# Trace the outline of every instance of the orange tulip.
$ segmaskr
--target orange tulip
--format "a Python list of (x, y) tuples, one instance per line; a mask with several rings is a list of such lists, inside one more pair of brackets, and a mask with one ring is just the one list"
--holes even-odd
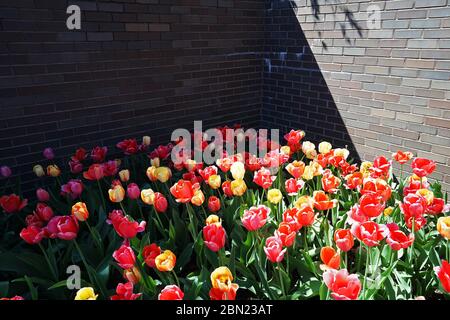
[(72, 210), (71, 212), (74, 217), (79, 221), (85, 221), (87, 220), (89, 216), (89, 212), (85, 203), (81, 202), (77, 202), (76, 204), (72, 206)]
[(155, 258), (155, 264), (157, 269), (162, 272), (171, 271), (172, 271), (175, 266), (176, 262), (176, 258), (175, 254), (171, 251), (169, 250), (165, 250), (164, 252), (159, 255)]
[(321, 270), (326, 271), (324, 270), (333, 269), (339, 269), (340, 265), (340, 256), (338, 252), (333, 248), (329, 246), (327, 246), (322, 248), (320, 253), (320, 257), (323, 263), (323, 264), (320, 265)]
[(313, 196), (314, 202), (314, 206), (317, 210), (321, 211), (331, 209), (335, 207), (338, 201), (334, 199), (332, 200), (329, 199), (328, 195), (326, 195), (324, 191), (314, 191)]

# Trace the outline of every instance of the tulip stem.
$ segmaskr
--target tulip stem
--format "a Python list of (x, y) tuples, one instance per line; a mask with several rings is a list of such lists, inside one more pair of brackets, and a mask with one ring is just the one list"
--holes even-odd
[(190, 230), (193, 240), (194, 244), (195, 242), (197, 237), (196, 234), (195, 227), (193, 219), (193, 213), (191, 211), (192, 208), (191, 208), (189, 203), (186, 204), (186, 205), (189, 218), (190, 224), (190, 228), (187, 228)]
[(172, 272), (171, 270), (173, 276), (174, 276), (175, 281), (178, 287), (180, 287), (180, 285), (178, 277), (173, 269)]
[(89, 279), (91, 284), (94, 285), (95, 285), (93, 279), (89, 270), (89, 266), (85, 257), (83, 253), (76, 240), (75, 238), (73, 241), (73, 242), (80, 256), (88, 274)]
[(106, 212), (106, 203), (102, 190), (100, 182), (100, 180), (97, 180), (97, 183), (99, 191), (102, 201), (104, 211)]
[(94, 239), (94, 241), (99, 249), (103, 252), (103, 246), (101, 241), (94, 232), (94, 231), (90, 225), (88, 221), (89, 220), (85, 220), (85, 222), (91, 234)]
[(369, 264), (370, 254), (370, 247), (367, 246), (366, 261), (365, 269), (365, 273), (363, 281), (363, 291), (362, 289), (363, 295), (362, 294), (363, 299), (364, 299), (366, 295), (366, 289), (367, 291), (366, 285), (368, 273)]
[(277, 265), (279, 277), (281, 288), (282, 294), (282, 298), (286, 298), (286, 293), (283, 280), (282, 273), (282, 268), (281, 263), (278, 263)]
[(156, 217), (157, 221), (157, 226), (159, 230), (164, 237), (167, 237), (166, 231), (165, 230), (161, 219), (153, 204), (153, 211)]
[(52, 274), (55, 281), (56, 282), (58, 281), (58, 277), (56, 272), (54, 268), (52, 263), (51, 263), (46, 251), (45, 250), (41, 243), (38, 243), (39, 246), (44, 256), (47, 263), (48, 264)]

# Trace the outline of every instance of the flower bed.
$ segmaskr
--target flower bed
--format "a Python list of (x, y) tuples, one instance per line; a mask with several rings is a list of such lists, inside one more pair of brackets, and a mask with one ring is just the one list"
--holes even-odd
[[(433, 161), (413, 157), (411, 153), (398, 151), (390, 160), (380, 156), (374, 162), (352, 163), (347, 149), (333, 149), (328, 142), (321, 142), (317, 149), (313, 143), (304, 140), (304, 132), (293, 130), (284, 137), (286, 145), (278, 147), (273, 141), (258, 141), (271, 151), (260, 158), (248, 153), (223, 156), (212, 166), (189, 160), (173, 163), (170, 155), (173, 147), (183, 142), (161, 146), (150, 152), (150, 137), (144, 137), (140, 145), (133, 138), (116, 144), (125, 154), (122, 159), (107, 160), (107, 147), (96, 147), (89, 153), (80, 147), (71, 158), (68, 171), (63, 172), (53, 160), (53, 149), (44, 150), (46, 170), (40, 163), (33, 170), (43, 183), (35, 189), (37, 201), (29, 201), (20, 196), (20, 187), (4, 179), (2, 186), (0, 225), (2, 232), (0, 250), (0, 295), (14, 299), (110, 299), (114, 300), (155, 299), (205, 299), (222, 300), (245, 299), (386, 299), (448, 298), (450, 289), (449, 243), (450, 233), (449, 205), (439, 183), (426, 178), (436, 169)], [(393, 176), (391, 160), (402, 165), (401, 175)], [(2, 175), (10, 176), (10, 170), (3, 166)], [(209, 145), (203, 140), (202, 149)]]

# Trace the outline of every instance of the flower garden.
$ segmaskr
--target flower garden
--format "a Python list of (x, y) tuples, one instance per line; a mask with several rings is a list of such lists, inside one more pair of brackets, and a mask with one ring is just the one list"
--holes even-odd
[[(265, 146), (270, 151), (261, 157), (249, 153), (225, 154), (212, 165), (198, 163), (181, 154), (183, 161), (173, 162), (172, 150), (184, 140), (150, 149), (150, 138), (123, 140), (116, 145), (124, 154), (120, 159), (111, 159), (107, 148), (99, 146), (91, 150), (78, 148), (67, 163), (56, 163), (53, 149), (44, 149), (42, 162), (32, 169), (39, 178), (34, 197), (27, 199), (21, 194), (20, 185), (9, 178), (11, 170), (2, 166), (0, 226), (0, 299), (134, 300), (138, 299), (181, 300), (250, 300), (259, 299), (282, 300), (377, 300), (448, 299), (450, 292), (450, 208), (446, 194), (438, 182), (427, 178), (435, 169), (435, 162), (400, 150), (388, 158), (381, 156), (370, 162), (354, 163), (347, 149), (335, 148), (328, 142), (313, 143), (306, 140), (303, 130), (291, 130), (280, 145), (271, 140), (258, 140), (258, 146)], [(79, 288), (70, 288), (71, 279), (76, 282), (70, 271), (79, 268)], [(393, 161), (401, 165), (400, 175), (392, 174)], [(203, 140), (201, 148), (206, 149), (210, 142)]]

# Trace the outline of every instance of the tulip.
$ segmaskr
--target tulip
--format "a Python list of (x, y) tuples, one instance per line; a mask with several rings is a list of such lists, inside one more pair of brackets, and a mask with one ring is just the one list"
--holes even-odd
[(72, 159), (69, 161), (69, 165), (71, 173), (76, 174), (77, 174), (83, 171), (83, 165), (80, 161)]
[(435, 171), (436, 167), (436, 163), (433, 161), (428, 159), (422, 158), (415, 158), (412, 163), (411, 165), (413, 169), (414, 174), (415, 174), (419, 177), (424, 177), (429, 175)]
[(406, 163), (408, 161), (413, 157), (413, 154), (411, 152), (405, 151), (407, 152), (398, 151), (397, 152), (392, 154), (392, 159), (402, 165)]
[(139, 283), (141, 281), (142, 277), (142, 276), (138, 268), (134, 267), (133, 268), (125, 270), (124, 269), (123, 275), (124, 279), (134, 284), (135, 285)]
[(135, 294), (133, 292), (133, 283), (129, 282), (125, 283), (126, 284), (120, 283), (118, 284), (116, 290), (116, 295), (111, 296), (111, 300), (134, 300), (138, 299), (142, 294), (141, 293)]
[(46, 234), (48, 234), (51, 239), (57, 238), (68, 241), (76, 238), (79, 230), (78, 220), (71, 216), (54, 216), (48, 223), (45, 229)]
[(272, 236), (272, 237), (267, 238), (265, 243), (264, 250), (269, 261), (273, 263), (277, 263), (281, 262), (284, 258), (284, 255), (287, 249), (283, 249), (283, 244), (281, 240), (277, 237), (276, 236)]
[(247, 188), (247, 187), (244, 180), (233, 180), (230, 185), (231, 190), (233, 195), (236, 196), (241, 196), (246, 192)]
[(239, 162), (235, 162), (232, 164), (230, 169), (233, 179), (237, 180), (241, 180), (244, 179), (245, 173), (245, 167), (243, 163), (238, 161)]
[(156, 257), (160, 255), (161, 253), (161, 249), (157, 244), (153, 243), (152, 244), (145, 246), (143, 249), (142, 255), (147, 266), (154, 268), (156, 267), (155, 261)]
[(23, 200), (18, 196), (15, 194), (8, 195), (10, 196), (5, 195), (1, 197), (0, 198), (0, 205), (6, 213), (15, 213), (20, 211), (27, 205), (28, 201), (27, 199), (23, 199)]
[(285, 189), (289, 196), (293, 196), (298, 194), (298, 192), (302, 189), (304, 185), (304, 181), (302, 180), (297, 180), (293, 178), (292, 178), (285, 180)]
[(0, 172), (1, 176), (7, 178), (11, 176), (12, 175), (12, 171), (11, 171), (10, 167), (6, 166), (1, 166), (0, 168)]
[(346, 229), (337, 229), (334, 234), (334, 240), (336, 244), (337, 247), (342, 251), (347, 252), (351, 250), (354, 245), (354, 240), (353, 235), (352, 235), (350, 230)]
[(80, 179), (71, 179), (65, 184), (61, 186), (61, 194), (65, 196), (69, 196), (73, 200), (81, 196), (81, 195), (83, 191), (83, 185)]
[[(217, 167), (213, 165), (214, 166), (209, 166), (204, 169), (199, 169), (198, 171), (199, 175), (203, 178), (203, 180), (209, 184), (209, 180), (211, 176), (218, 176), (220, 180), (220, 176), (217, 175), (218, 171)], [(214, 180), (218, 179), (216, 177), (212, 179)]]
[(332, 174), (331, 170), (328, 169), (324, 171), (321, 181), (322, 185), (324, 191), (328, 193), (336, 193), (341, 183), (341, 180)]
[(45, 176), (45, 172), (42, 166), (40, 165), (35, 165), (33, 168), (33, 172), (35, 173), (37, 177), (41, 177)]
[(141, 192), (137, 184), (135, 183), (130, 183), (127, 187), (127, 195), (129, 199), (134, 200), (138, 199), (140, 196)]
[(148, 188), (150, 189), (143, 189), (141, 192), (141, 199), (144, 203), (148, 205), (152, 205), (154, 204), (155, 194), (152, 189)]
[(298, 152), (296, 151), (300, 150), (301, 146), (300, 141), (304, 138), (305, 134), (305, 132), (300, 130), (291, 130), (289, 133), (284, 136), (284, 138), (287, 142), (288, 145), (293, 153)]
[(212, 272), (210, 276), (211, 282), (213, 288), (218, 289), (224, 292), (227, 292), (232, 289), (233, 282), (232, 284), (232, 282), (234, 278), (231, 272), (227, 267), (223, 266), (217, 268)]
[(40, 188), (36, 190), (36, 195), (39, 201), (41, 202), (45, 202), (49, 201), (50, 197), (49, 193), (44, 189), (42, 188)]
[(445, 216), (447, 217), (440, 217), (437, 222), (437, 230), (440, 234), (440, 235), (448, 240), (450, 240), (450, 216)]
[(363, 184), (363, 174), (360, 172), (355, 172), (351, 174), (350, 174), (345, 177), (346, 183), (346, 185), (345, 185), (347, 189), (353, 190), (357, 188)]
[(203, 229), (203, 237), (205, 245), (211, 250), (211, 251), (216, 252), (223, 248), (225, 244), (226, 234), (225, 230), (221, 225), (215, 224), (207, 224)]
[(20, 296), (17, 295), (11, 298), (0, 298), (0, 301), (4, 301), (2, 300), (7, 301), (5, 300), (13, 301), (17, 301), (24, 300), (24, 298)]
[(171, 187), (170, 190), (171, 194), (175, 197), (176, 202), (186, 203), (191, 201), (191, 200), (194, 196), (196, 191), (200, 188), (199, 184), (193, 184), (189, 181), (185, 180), (179, 180), (176, 184)]
[(315, 213), (313, 209), (309, 206), (302, 206), (296, 216), (296, 218), (298, 222), (301, 226), (306, 226), (304, 227), (312, 226), (315, 220)]
[(339, 269), (340, 263), (340, 256), (338, 252), (333, 248), (329, 246), (328, 246), (321, 248), (320, 255), (320, 257), (323, 263), (324, 264), (320, 265), (321, 270), (335, 269)]
[(311, 197), (306, 195), (300, 197), (295, 201), (294, 206), (299, 209), (301, 209), (306, 206), (310, 207), (312, 210), (314, 207), (314, 199)]
[(91, 156), (92, 160), (96, 163), (99, 163), (104, 162), (108, 148), (106, 147), (101, 147), (97, 146), (91, 150)]
[(103, 165), (99, 164), (94, 164), (89, 167), (88, 171), (87, 171), (83, 173), (83, 177), (88, 180), (99, 180), (103, 178), (105, 174), (104, 173), (104, 169)]
[(215, 196), (210, 196), (208, 200), (208, 209), (212, 212), (218, 212), (220, 210), (221, 206), (220, 199)]
[(144, 231), (146, 226), (146, 222), (142, 220), (139, 224), (130, 217), (128, 216), (124, 216), (121, 210), (114, 210), (109, 214), (109, 218), (107, 221), (108, 224), (112, 224), (115, 230), (119, 236), (125, 239), (131, 239), (135, 237), (139, 233)]
[(401, 249), (405, 249), (411, 246), (414, 240), (414, 236), (415, 235), (411, 234), (408, 236), (403, 232), (399, 230), (398, 231), (398, 226), (394, 223), (395, 227), (394, 228), (390, 227), (389, 229), (390, 229), (389, 233), (386, 239), (386, 243), (392, 248), (390, 249), (397, 251)]
[(319, 144), (318, 149), (321, 154), (327, 154), (331, 151), (332, 147), (332, 145), (328, 142), (324, 141)]
[(334, 200), (329, 200), (329, 197), (322, 191), (315, 191), (313, 192), (314, 206), (317, 210), (322, 211), (331, 209), (335, 207), (337, 203), (337, 200), (333, 199)]
[(154, 195), (154, 205), (156, 212), (161, 213), (167, 212), (166, 211), (168, 207), (168, 202), (165, 196), (162, 194), (158, 192), (157, 191)]
[(384, 202), (382, 197), (372, 193), (367, 193), (362, 196), (359, 201), (359, 208), (362, 212), (365, 215), (370, 218), (374, 218), (377, 217), (383, 213), (385, 206), (385, 202)]
[(206, 225), (215, 224), (218, 226), (220, 226), (222, 225), (221, 220), (219, 217), (219, 216), (212, 214), (213, 215), (209, 215), (205, 221), (205, 223)]
[(273, 204), (277, 204), (282, 200), (283, 196), (280, 190), (278, 189), (270, 189), (267, 194), (267, 198), (269, 202)]
[(300, 208), (294, 207), (295, 208), (287, 209), (283, 214), (283, 221), (284, 223), (288, 223), (294, 231), (298, 231), (302, 228), (302, 224), (300, 224), (299, 219), (300, 221), (299, 217), (301, 213)]
[(53, 149), (48, 147), (43, 150), (43, 155), (47, 160), (51, 160), (54, 159), (54, 153)]
[(302, 161), (293, 161), (293, 162), (288, 164), (286, 167), (286, 169), (290, 175), (291, 174), (295, 179), (299, 179), (303, 174), (305, 169), (305, 163)]
[(151, 137), (149, 136), (143, 136), (142, 139), (142, 145), (146, 146), (146, 147), (150, 146), (151, 142)]
[(271, 175), (269, 170), (265, 168), (261, 168), (261, 169), (255, 172), (253, 181), (259, 186), (263, 188), (263, 189), (267, 189), (271, 187), (273, 182), (276, 180), (276, 177)]
[(389, 233), (388, 228), (384, 225), (380, 225), (375, 222), (371, 221), (366, 222), (353, 224), (351, 230), (352, 234), (365, 244), (370, 247), (379, 245), (380, 241), (384, 239)]
[(158, 181), (162, 182), (160, 183), (164, 183), (166, 182), (172, 177), (172, 173), (169, 167), (157, 167), (155, 171), (155, 175)]
[(317, 154), (316, 150), (315, 149), (315, 145), (309, 141), (304, 141), (302, 144), (302, 151), (308, 159), (313, 159)]
[(369, 193), (378, 195), (378, 196), (382, 197), (383, 201), (387, 201), (390, 199), (392, 191), (390, 186), (389, 186), (385, 180), (381, 179), (377, 178), (379, 179), (366, 179), (363, 184), (361, 191), (360, 191), (362, 195), (369, 194)]
[(356, 274), (351, 274), (349, 275), (347, 270), (343, 269), (341, 270), (330, 269), (323, 273), (323, 278), (326, 285), (331, 292), (331, 296), (336, 300), (356, 300), (361, 290), (361, 284)]
[(134, 267), (136, 260), (135, 254), (132, 248), (124, 244), (122, 246), (113, 253), (113, 257), (121, 268), (124, 269), (130, 269)]
[(162, 272), (172, 271), (175, 266), (176, 262), (176, 258), (175, 254), (171, 251), (169, 250), (165, 250), (164, 252), (159, 255), (155, 258), (155, 264), (157, 269)]
[(129, 181), (130, 177), (130, 171), (128, 169), (124, 169), (124, 170), (119, 171), (119, 176), (121, 181), (124, 182), (124, 183)]
[(440, 214), (444, 211), (445, 203), (443, 199), (439, 198), (433, 198), (432, 202), (427, 206), (426, 211), (427, 214), (436, 215)]
[(200, 190), (196, 190), (198, 191), (195, 191), (194, 195), (191, 200), (191, 203), (196, 206), (200, 206), (204, 203), (205, 199), (204, 193)]
[(125, 196), (125, 191), (121, 184), (120, 183), (118, 184), (113, 184), (112, 188), (108, 190), (109, 198), (111, 202), (117, 203), (122, 202)]
[(160, 165), (160, 158), (156, 157), (154, 159), (153, 157), (150, 161), (151, 166), (155, 167), (159, 167)]
[(371, 168), (369, 168), (370, 176), (374, 178), (384, 178), (388, 177), (391, 164), (384, 156), (380, 156), (375, 159)]
[(93, 288), (91, 287), (86, 287), (79, 289), (77, 292), (74, 300), (97, 300), (98, 295), (96, 294), (95, 293)]
[(213, 189), (215, 190), (219, 188), (220, 188), (221, 184), (221, 177), (218, 175), (211, 175), (207, 181), (208, 185)]
[(233, 193), (231, 189), (231, 181), (228, 180), (222, 183), (222, 189), (224, 193), (227, 197), (232, 197), (233, 195)]
[(74, 217), (79, 221), (85, 221), (87, 220), (89, 216), (89, 212), (85, 203), (82, 202), (78, 202), (72, 206), (72, 210), (71, 212)]
[(447, 293), (450, 293), (450, 265), (447, 261), (443, 260), (442, 261), (442, 265), (438, 267), (435, 267), (434, 270), (437, 276), (440, 281), (443, 288)]
[(54, 164), (52, 165), (47, 166), (47, 175), (53, 177), (58, 177), (61, 173), (61, 171), (57, 165)]
[(288, 146), (283, 146), (280, 148), (280, 152), (284, 154), (285, 155), (289, 155), (287, 156), (291, 155), (291, 148)]
[(281, 240), (283, 246), (288, 247), (292, 246), (296, 239), (297, 232), (296, 232), (295, 228), (293, 228), (291, 224), (285, 222), (281, 222), (278, 227), (278, 228), (275, 232), (275, 236)]
[(168, 285), (162, 290), (158, 296), (158, 300), (183, 300), (184, 294), (182, 290), (177, 286), (175, 285)]
[(368, 161), (363, 161), (360, 166), (360, 171), (363, 175), (364, 177), (368, 177), (370, 173), (369, 169), (373, 166), (373, 163)]
[(259, 229), (265, 225), (267, 221), (267, 218), (270, 213), (270, 208), (267, 207), (263, 205), (261, 205), (257, 207), (252, 207), (248, 210), (244, 210), (244, 213), (241, 219), (243, 226), (249, 231), (254, 231)]
[(45, 235), (43, 230), (36, 226), (30, 225), (25, 228), (23, 228), (19, 235), (23, 240), (29, 244), (37, 244), (41, 242)]

